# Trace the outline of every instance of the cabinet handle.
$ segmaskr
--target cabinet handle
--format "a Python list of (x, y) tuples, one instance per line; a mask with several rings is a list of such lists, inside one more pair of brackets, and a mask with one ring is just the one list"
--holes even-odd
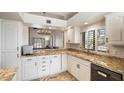
[(17, 54), (17, 58), (19, 58), (19, 54)]
[(42, 69), (42, 71), (46, 71), (46, 69)]
[(44, 67), (46, 67), (46, 65), (41, 66)]
[(45, 59), (45, 57), (41, 58), (44, 59)]
[(77, 68), (80, 69), (80, 65), (78, 64), (77, 63)]
[(56, 58), (57, 58), (57, 56), (53, 56)]
[(108, 38), (106, 38), (106, 43), (108, 43)]
[(107, 76), (107, 74), (103, 72), (99, 71), (97, 71), (98, 74), (106, 78)]
[(19, 51), (19, 47), (17, 47), (17, 51)]
[(26, 60), (31, 61), (33, 59), (28, 59)]
[(46, 61), (41, 62), (44, 63), (46, 63)]
[(50, 64), (52, 64), (52, 61), (50, 59)]
[(37, 62), (35, 62), (35, 66), (37, 66)]

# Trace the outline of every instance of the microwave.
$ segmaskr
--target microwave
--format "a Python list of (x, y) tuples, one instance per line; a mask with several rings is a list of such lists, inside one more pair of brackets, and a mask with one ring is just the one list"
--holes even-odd
[(22, 47), (22, 54), (25, 55), (32, 55), (33, 53), (33, 46), (25, 45), (23, 46)]

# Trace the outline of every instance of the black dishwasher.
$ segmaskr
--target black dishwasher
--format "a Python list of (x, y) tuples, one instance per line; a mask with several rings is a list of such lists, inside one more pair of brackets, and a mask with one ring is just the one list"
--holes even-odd
[(91, 64), (91, 81), (122, 81), (122, 76), (123, 78), (122, 74), (117, 73), (109, 70), (100, 66), (93, 64)]

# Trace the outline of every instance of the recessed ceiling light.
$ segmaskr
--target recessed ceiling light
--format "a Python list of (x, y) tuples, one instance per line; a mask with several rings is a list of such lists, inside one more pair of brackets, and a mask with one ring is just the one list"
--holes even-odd
[(85, 25), (89, 24), (87, 23), (89, 22), (84, 22)]

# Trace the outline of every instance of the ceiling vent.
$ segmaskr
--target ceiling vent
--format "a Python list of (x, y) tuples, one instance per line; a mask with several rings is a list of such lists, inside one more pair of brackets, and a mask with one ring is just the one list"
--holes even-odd
[(46, 20), (47, 25), (48, 24), (51, 24), (51, 20)]

